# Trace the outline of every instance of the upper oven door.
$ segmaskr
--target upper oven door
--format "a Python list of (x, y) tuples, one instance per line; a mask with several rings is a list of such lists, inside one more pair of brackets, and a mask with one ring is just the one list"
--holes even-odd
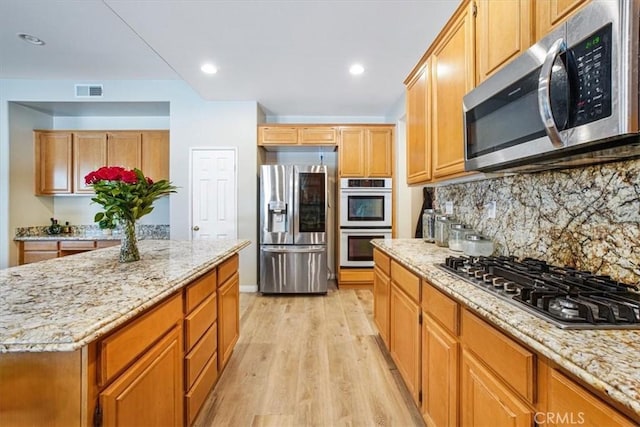
[(391, 190), (381, 189), (342, 189), (340, 197), (340, 227), (375, 227), (390, 228), (392, 224), (391, 218), (392, 206)]

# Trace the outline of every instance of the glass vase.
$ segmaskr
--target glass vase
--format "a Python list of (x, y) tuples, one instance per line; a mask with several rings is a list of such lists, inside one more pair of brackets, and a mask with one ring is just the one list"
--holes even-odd
[(119, 261), (122, 263), (131, 262), (140, 260), (140, 256), (137, 244), (137, 240), (135, 230), (135, 221), (123, 220), (121, 224), (122, 228), (121, 245), (120, 250)]

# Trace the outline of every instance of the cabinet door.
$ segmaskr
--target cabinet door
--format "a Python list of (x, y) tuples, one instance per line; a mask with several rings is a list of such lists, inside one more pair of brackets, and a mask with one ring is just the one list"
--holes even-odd
[(92, 187), (86, 185), (84, 179), (87, 174), (103, 166), (107, 166), (107, 135), (103, 132), (76, 132), (73, 134), (74, 162), (74, 192), (82, 194), (90, 194), (94, 192)]
[(373, 292), (374, 290), (374, 321), (378, 329), (380, 336), (388, 349), (389, 346), (389, 330), (390, 278), (379, 268), (375, 266), (374, 271)]
[(420, 309), (417, 303), (413, 301), (392, 281), (390, 296), (390, 343), (389, 348), (391, 356), (415, 401), (419, 402), (420, 376), (420, 344), (421, 332), (419, 323)]
[(298, 144), (298, 129), (295, 127), (259, 127), (258, 132), (258, 145), (281, 145)]
[[(548, 406), (545, 419), (541, 425), (550, 426), (577, 425), (600, 426), (616, 427), (620, 426), (629, 427), (636, 424), (631, 422), (568, 378), (555, 369), (550, 369), (548, 383)], [(536, 418), (536, 422), (543, 421)]]
[(172, 329), (156, 344), (100, 394), (100, 402), (103, 413), (103, 426), (150, 426), (167, 425), (180, 426), (183, 422), (183, 390), (182, 348), (181, 329), (177, 326)]
[(372, 128), (367, 130), (365, 172), (367, 177), (392, 177), (393, 153), (393, 130), (390, 128)]
[(427, 425), (443, 427), (457, 425), (458, 411), (458, 344), (455, 338), (444, 329), (434, 320), (423, 312), (422, 341), (422, 388), (423, 392), (422, 413)]
[(441, 41), (434, 49), (432, 56), (432, 76), (433, 102), (432, 121), (434, 128), (432, 148), (433, 160), (433, 178), (440, 178), (464, 172), (464, 129), (462, 103), (463, 96), (473, 88), (474, 76), (474, 38), (472, 13), (469, 5), (461, 15), (454, 20), (444, 35)]
[(531, 43), (531, 0), (496, 1), (490, 0), (477, 0), (476, 27), (476, 39), (477, 83), (481, 82), (529, 47)]
[(431, 93), (430, 84), (431, 62), (429, 58), (424, 66), (408, 84), (406, 92), (407, 107), (407, 151), (406, 155), (407, 171), (407, 184), (425, 183), (431, 179)]
[(126, 169), (141, 168), (141, 132), (111, 132), (107, 134), (107, 160), (109, 166), (120, 166)]
[(299, 136), (298, 140), (300, 144), (307, 145), (320, 145), (335, 146), (337, 142), (337, 129), (334, 127), (316, 126), (318, 127), (303, 127), (299, 129), (298, 128)]
[(340, 132), (339, 161), (340, 177), (365, 177), (365, 129), (361, 128), (342, 128)]
[(35, 195), (68, 194), (72, 193), (72, 134), (69, 132), (37, 132), (34, 134), (35, 144), (36, 168)]
[(150, 177), (155, 181), (165, 179), (169, 179), (169, 131), (149, 131), (142, 133), (142, 165), (141, 169), (146, 176)]
[(535, 40), (538, 40), (544, 36), (567, 18), (589, 2), (591, 0), (536, 0), (535, 23)]
[(218, 288), (218, 360), (218, 370), (220, 373), (228, 361), (239, 337), (239, 277), (237, 271), (234, 275)]
[(461, 378), (461, 388), (460, 392), (461, 406), (460, 410), (461, 418), (461, 425), (467, 426), (518, 427), (529, 427), (533, 425), (534, 417), (534, 412), (520, 400), (476, 358), (467, 349), (462, 350)]

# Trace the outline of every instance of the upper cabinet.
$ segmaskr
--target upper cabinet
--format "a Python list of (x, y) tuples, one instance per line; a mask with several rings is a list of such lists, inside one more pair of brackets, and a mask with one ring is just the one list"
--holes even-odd
[[(479, 83), (483, 81), (530, 46), (532, 37), (531, 0), (496, 1), (492, 0), (476, 0), (476, 26), (475, 30), (477, 75), (476, 82)], [(540, 3), (549, 4), (553, 2), (545, 1)]]
[(53, 132), (43, 131), (34, 133), (36, 163), (35, 170), (35, 194), (68, 194), (72, 193), (72, 152), (73, 154), (72, 143), (73, 140), (71, 132)]
[(393, 126), (346, 126), (340, 127), (339, 138), (339, 177), (391, 177), (393, 172)]
[(407, 126), (406, 132), (407, 148), (407, 183), (412, 184), (430, 181), (431, 175), (431, 61), (429, 57), (412, 79), (407, 83), (406, 98)]
[(335, 126), (321, 125), (306, 125), (302, 126), (286, 125), (262, 125), (258, 127), (258, 145), (263, 147), (276, 146), (337, 146), (337, 129)]
[(432, 114), (433, 131), (432, 136), (433, 178), (441, 178), (459, 174), (464, 172), (464, 128), (462, 104), (462, 97), (474, 87), (475, 76), (474, 69), (474, 34), (473, 5), (469, 4), (464, 8), (460, 9), (448, 26), (433, 49), (431, 57), (432, 65), (432, 89), (433, 93)]
[(85, 185), (84, 178), (88, 173), (106, 165), (140, 169), (148, 176), (155, 180), (169, 179), (169, 132), (165, 130), (152, 131), (34, 131), (36, 174), (36, 195), (93, 194), (92, 188)]
[(535, 0), (535, 40), (538, 40), (544, 36), (571, 15), (578, 11), (581, 7), (587, 4), (591, 0)]

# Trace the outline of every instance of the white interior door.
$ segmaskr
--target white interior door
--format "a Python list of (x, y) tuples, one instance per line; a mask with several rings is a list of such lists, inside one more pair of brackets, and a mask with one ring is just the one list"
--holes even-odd
[(191, 223), (192, 231), (192, 239), (223, 239), (228, 238), (233, 239), (237, 238), (237, 202), (236, 153), (235, 149), (224, 149), (209, 148), (205, 149), (193, 149), (191, 157), (192, 173), (191, 181), (192, 195), (192, 219)]

